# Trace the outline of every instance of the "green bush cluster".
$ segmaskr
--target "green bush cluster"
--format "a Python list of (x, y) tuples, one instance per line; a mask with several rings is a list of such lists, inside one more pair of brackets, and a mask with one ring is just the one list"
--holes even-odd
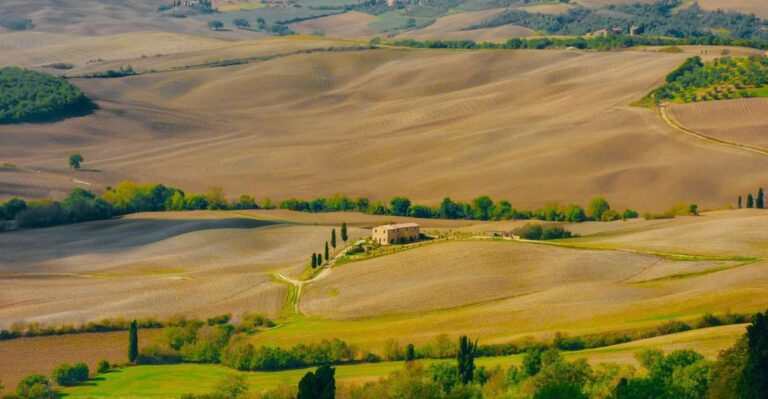
[(55, 368), (52, 376), (54, 381), (61, 386), (74, 386), (86, 381), (89, 376), (89, 371), (88, 366), (84, 363), (78, 363), (74, 365), (62, 364)]
[(118, 78), (130, 76), (137, 75), (137, 73), (130, 64), (117, 70), (110, 69), (105, 72), (97, 72), (86, 74), (81, 77), (85, 78)]
[(709, 35), (700, 37), (677, 38), (642, 36), (616, 35), (607, 37), (577, 37), (563, 38), (551, 37), (513, 38), (503, 43), (489, 42), (478, 42), (471, 40), (428, 40), (422, 41), (410, 39), (397, 40), (392, 43), (396, 46), (416, 48), (459, 49), (532, 49), (536, 50), (573, 48), (587, 50), (607, 51), (642, 46), (680, 46), (689, 45), (712, 46), (737, 46), (768, 50), (768, 40), (756, 39), (735, 39)]
[(574, 236), (570, 231), (565, 230), (562, 226), (556, 225), (545, 225), (530, 223), (518, 228), (513, 231), (514, 234), (524, 239), (535, 240), (548, 240), (570, 238)]
[(5, 67), (0, 69), (0, 124), (7, 124), (27, 122), (42, 122), (55, 120), (71, 116), (84, 115), (95, 109), (95, 104), (77, 88), (65, 79), (42, 73), (14, 67)]

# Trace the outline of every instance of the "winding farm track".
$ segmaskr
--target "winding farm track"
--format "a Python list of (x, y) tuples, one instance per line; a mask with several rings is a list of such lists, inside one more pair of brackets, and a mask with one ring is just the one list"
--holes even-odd
[(699, 140), (709, 143), (737, 149), (754, 153), (766, 156), (768, 156), (768, 149), (764, 149), (762, 148), (724, 140), (710, 136), (688, 129), (677, 121), (668, 113), (666, 105), (660, 105), (658, 108), (660, 118), (668, 125), (672, 128), (677, 131), (693, 137)]
[(323, 269), (314, 277), (308, 280), (297, 280), (289, 277), (282, 273), (277, 272), (272, 275), (280, 281), (293, 285), (296, 289), (294, 312), (298, 315), (303, 315), (300, 305), (301, 301), (301, 294), (303, 286), (327, 277), (331, 272), (333, 266), (337, 260), (345, 254), (351, 246), (347, 246), (336, 254), (332, 258), (327, 265), (323, 266)]

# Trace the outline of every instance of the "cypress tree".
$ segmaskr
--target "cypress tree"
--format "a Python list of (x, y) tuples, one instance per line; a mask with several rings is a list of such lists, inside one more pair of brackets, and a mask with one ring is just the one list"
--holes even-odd
[(128, 359), (130, 363), (135, 363), (138, 357), (138, 325), (136, 320), (134, 320), (130, 323), (129, 332), (129, 340), (128, 355)]
[(313, 269), (317, 267), (317, 260), (314, 252), (311, 257), (311, 266)]
[(747, 337), (748, 355), (742, 378), (743, 378), (743, 385), (746, 391), (746, 397), (757, 399), (764, 399), (768, 398), (768, 311), (765, 313), (758, 313), (755, 317), (752, 325), (747, 327)]
[(329, 261), (330, 257), (329, 256), (329, 245), (327, 241), (325, 244), (325, 260), (326, 262)]
[(756, 202), (756, 208), (760, 209), (764, 209), (764, 195), (763, 190), (764, 189), (760, 188), (757, 195)]
[(742, 197), (740, 194), (738, 197), (738, 209), (742, 209)]
[(406, 356), (405, 361), (408, 363), (412, 362), (416, 359), (415, 352), (415, 347), (412, 343), (407, 345)]
[(465, 385), (472, 381), (475, 368), (474, 359), (477, 346), (477, 341), (473, 342), (470, 341), (467, 336), (461, 336), (459, 340), (459, 349), (457, 357), (457, 365), (459, 382)]
[(336, 232), (335, 228), (333, 228), (331, 234), (331, 245), (335, 250), (336, 246)]
[(748, 194), (746, 204), (748, 209), (749, 208), (754, 208), (754, 200), (752, 194)]
[(344, 240), (345, 245), (348, 240), (349, 236), (348, 238), (347, 226), (345, 222), (342, 224), (341, 231), (341, 238), (343, 242)]

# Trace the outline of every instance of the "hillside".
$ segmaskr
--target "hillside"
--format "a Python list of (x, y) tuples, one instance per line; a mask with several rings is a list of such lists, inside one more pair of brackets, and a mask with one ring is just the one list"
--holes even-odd
[(768, 148), (768, 139), (764, 134), (768, 125), (768, 120), (764, 117), (768, 111), (768, 100), (761, 98), (723, 100), (670, 106), (670, 113), (678, 121), (690, 129), (721, 139), (763, 148)]
[[(505, 302), (511, 307), (519, 310), (517, 303), (530, 303), (528, 297), (538, 296), (550, 303), (587, 291), (595, 293), (603, 291), (614, 298), (612, 304), (616, 307), (625, 297), (637, 302), (640, 294), (631, 286), (626, 287), (626, 293), (622, 293), (622, 282), (637, 282), (659, 278), (688, 271), (705, 271), (723, 265), (713, 262), (674, 262), (643, 255), (606, 251), (582, 251), (537, 245), (488, 242), (461, 243), (457, 242), (430, 246), (398, 254), (343, 266), (329, 277), (309, 286), (301, 308), (309, 315), (345, 319), (430, 311), (460, 307), (464, 305)], [(390, 287), (386, 290), (377, 292), (376, 287)], [(592, 306), (592, 311), (597, 313), (597, 306)], [(567, 300), (559, 306), (566, 307)]]
[[(0, 138), (0, 160), (21, 167), (5, 169), (1, 197), (58, 195), (73, 186), (72, 178), (103, 187), (123, 179), (163, 182), (191, 191), (204, 191), (214, 181), (233, 197), (258, 187), (259, 194), (279, 198), (342, 193), (380, 198), (405, 195), (422, 202), (438, 202), (446, 195), (465, 200), (486, 193), (497, 198), (509, 198), (516, 207), (533, 207), (554, 201), (585, 202), (599, 192), (623, 208), (662, 209), (679, 201), (695, 201), (702, 206), (718, 206), (732, 202), (731, 182), (721, 176), (740, 176), (740, 184), (758, 186), (766, 159), (677, 138), (652, 112), (624, 106), (644, 94), (669, 71), (681, 63), (684, 55), (633, 52), (589, 53), (562, 51), (478, 51), (474, 52), (371, 50), (366, 51), (294, 55), (249, 65), (152, 74), (122, 79), (74, 79), (74, 83), (97, 101), (102, 110), (92, 116), (50, 125), (43, 132), (26, 126), (11, 126)], [(94, 172), (74, 174), (66, 169), (65, 156), (74, 151), (82, 152)], [(451, 74), (430, 73), (437, 65)], [(419, 153), (399, 151), (403, 148), (423, 148)], [(565, 140), (573, 144), (567, 148), (557, 145)], [(700, 164), (701, 157), (718, 161)], [(63, 143), (55, 138), (63, 135), (70, 138)]]
[[(286, 292), (285, 285), (272, 282), (269, 272), (280, 268), (291, 274), (299, 274), (304, 268), (308, 254), (322, 249), (331, 227), (276, 224), (234, 215), (208, 215), (204, 213), (168, 214), (134, 215), (125, 219), (3, 234), (0, 264), (0, 287), (3, 293), (0, 311), (0, 329), (7, 328), (14, 322), (21, 321), (47, 324), (80, 323), (110, 317), (167, 317), (182, 314), (190, 316), (210, 316), (224, 313), (261, 312), (272, 317), (280, 316)], [(363, 231), (352, 228), (349, 236), (357, 238)]]
[(511, 25), (493, 28), (479, 29), (468, 31), (463, 29), (472, 25), (477, 24), (502, 12), (503, 8), (494, 9), (472, 12), (466, 12), (438, 17), (435, 22), (423, 28), (407, 31), (395, 36), (398, 38), (408, 38), (420, 40), (432, 39), (451, 39), (460, 40), (464, 39), (480, 41), (505, 41), (510, 38), (530, 36), (534, 34), (532, 30), (527, 28)]

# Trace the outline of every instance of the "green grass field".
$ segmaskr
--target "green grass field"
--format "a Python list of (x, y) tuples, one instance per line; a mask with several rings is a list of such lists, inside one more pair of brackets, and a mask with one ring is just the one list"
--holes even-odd
[[(186, 393), (202, 394), (212, 391), (219, 380), (237, 371), (218, 365), (181, 364), (160, 366), (138, 366), (113, 371), (93, 378), (85, 385), (64, 389), (64, 398), (117, 398), (122, 397), (145, 398), (174, 398)], [(594, 364), (605, 362), (612, 362), (635, 365), (634, 353), (645, 348), (659, 348), (667, 351), (684, 348), (694, 348), (713, 359), (719, 351), (731, 346), (737, 337), (744, 333), (745, 325), (733, 325), (690, 331), (598, 349), (564, 353), (569, 360), (585, 358)], [(383, 362), (336, 366), (336, 377), (340, 384), (359, 384), (385, 376), (404, 367), (402, 362)], [(271, 372), (242, 372), (246, 377), (252, 392), (262, 392), (284, 384), (296, 386), (303, 375), (314, 368)], [(521, 362), (522, 355), (513, 356), (477, 358), (476, 365), (488, 368), (500, 367), (506, 369)], [(429, 359), (420, 361), (427, 367), (436, 362), (453, 362), (453, 359), (434, 360)]]

